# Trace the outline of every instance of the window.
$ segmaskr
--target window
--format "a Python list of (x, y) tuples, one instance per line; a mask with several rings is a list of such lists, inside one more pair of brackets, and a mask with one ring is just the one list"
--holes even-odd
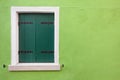
[(12, 71), (20, 71), (37, 70), (60, 70), (59, 59), (59, 8), (57, 7), (12, 7), (11, 10), (11, 65), (9, 65), (9, 70)]

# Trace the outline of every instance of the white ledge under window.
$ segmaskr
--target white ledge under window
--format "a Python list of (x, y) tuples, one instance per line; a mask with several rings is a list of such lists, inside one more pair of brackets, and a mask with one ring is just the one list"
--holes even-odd
[(58, 64), (48, 64), (50, 63), (46, 64), (36, 64), (38, 63), (32, 64), (34, 63), (30, 64), (23, 64), (25, 63), (21, 64), (23, 63), (15, 65), (10, 65), (9, 68), (10, 71), (36, 71), (41, 70), (39, 71), (43, 70), (44, 71), (49, 70), (47, 71), (52, 70), (60, 70), (60, 65)]
[[(11, 64), (9, 66), (9, 71), (31, 71), (46, 70), (60, 70), (59, 57), (59, 7), (12, 7), (11, 10)], [(54, 36), (54, 62), (50, 63), (21, 63), (19, 60), (19, 53), (18, 55), (19, 47), (19, 32), (18, 34), (19, 30), (18, 31), (19, 27), (18, 23), (19, 18), (18, 20), (19, 13), (54, 13), (54, 28), (55, 26), (54, 34), (55, 38)]]

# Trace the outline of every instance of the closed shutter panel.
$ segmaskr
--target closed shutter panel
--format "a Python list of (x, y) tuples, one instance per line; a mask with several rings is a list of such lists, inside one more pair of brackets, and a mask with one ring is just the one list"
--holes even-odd
[(23, 63), (27, 62), (27, 63), (31, 62), (35, 62), (35, 16), (32, 14), (23, 13), (19, 14), (19, 62)]
[(47, 62), (45, 63), (50, 62), (54, 62), (54, 14), (52, 13), (45, 13), (41, 14), (38, 14), (36, 17), (36, 23), (37, 21), (36, 26), (36, 61), (38, 62), (43, 62), (43, 63)]

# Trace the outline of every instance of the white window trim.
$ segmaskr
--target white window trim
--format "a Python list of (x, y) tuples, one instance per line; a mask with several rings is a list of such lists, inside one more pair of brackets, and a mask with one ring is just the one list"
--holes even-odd
[[(24, 71), (28, 70), (26, 71), (39, 70), (60, 70), (59, 57), (59, 7), (12, 7), (11, 10), (11, 64), (9, 66), (9, 71)], [(54, 39), (55, 43), (54, 41), (55, 45), (54, 43), (55, 48), (54, 55), (55, 55), (54, 60), (56, 62), (52, 63), (19, 63), (18, 58), (19, 58), (18, 55), (19, 44), (17, 43), (19, 42), (18, 39), (19, 41), (18, 37), (19, 39), (18, 32), (18, 13), (52, 13), (56, 14), (54, 16), (54, 24), (55, 30), (54, 34), (55, 32), (54, 36), (56, 37)]]

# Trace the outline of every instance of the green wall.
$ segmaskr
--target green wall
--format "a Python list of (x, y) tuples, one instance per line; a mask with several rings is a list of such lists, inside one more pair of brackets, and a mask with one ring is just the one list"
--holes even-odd
[[(0, 80), (120, 80), (120, 1), (118, 0), (0, 0)], [(4, 64), (9, 65), (10, 63), (10, 29), (11, 25), (10, 18), (10, 10), (11, 6), (59, 6), (60, 8), (60, 64), (64, 63), (65, 67), (60, 71), (56, 72), (48, 72), (50, 71), (42, 72), (10, 72), (8, 71), (8, 67), (4, 68), (1, 66)]]

